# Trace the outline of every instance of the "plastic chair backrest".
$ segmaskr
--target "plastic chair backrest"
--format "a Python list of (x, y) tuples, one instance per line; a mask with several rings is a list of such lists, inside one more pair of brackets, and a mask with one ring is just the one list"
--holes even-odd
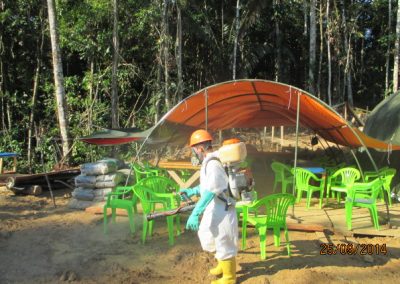
[(151, 200), (151, 190), (147, 187), (143, 185), (139, 184), (137, 184), (133, 186), (133, 188), (134, 194), (138, 197), (141, 203), (142, 207), (143, 213), (146, 214), (150, 213), (152, 209), (152, 206), (150, 202)]
[(360, 195), (362, 199), (372, 199), (374, 203), (375, 202), (379, 194), (384, 183), (384, 179), (378, 177), (372, 181), (368, 183), (360, 183), (360, 185), (370, 185), (368, 189), (356, 189), (359, 187), (351, 188), (350, 188), (348, 192), (348, 196), (350, 196), (354, 203), (355, 199), (359, 196), (356, 195)]
[[(265, 213), (267, 220), (267, 226), (276, 225), (280, 225), (278, 226), (284, 227), (286, 223), (286, 216), (289, 206), (294, 204), (295, 198), (292, 194), (278, 193), (280, 194), (273, 194), (265, 197), (256, 201), (253, 206), (253, 210), (261, 214)], [(260, 209), (266, 210), (262, 213)]]
[(165, 177), (159, 176), (153, 176), (142, 179), (138, 183), (147, 187), (152, 191), (158, 193), (174, 193), (179, 191), (179, 186), (177, 183), (170, 179)]
[(384, 182), (384, 186), (386, 190), (390, 190), (391, 183), (393, 178), (396, 174), (396, 169), (392, 168), (388, 168), (381, 171), (379, 172), (382, 174)]
[(361, 174), (359, 170), (355, 168), (351, 167), (347, 167), (338, 170), (330, 177), (331, 179), (336, 181), (336, 185), (338, 181), (341, 185), (348, 187), (351, 187), (354, 183), (354, 182), (360, 178)]
[(307, 190), (309, 187), (309, 181), (311, 177), (312, 177), (317, 180), (319, 179), (311, 172), (305, 169), (301, 168), (295, 168), (297, 169), (292, 169), (292, 173), (296, 175), (296, 186), (298, 190), (303, 190), (307, 191)]
[(132, 166), (133, 170), (134, 170), (136, 179), (136, 183), (143, 179), (151, 176), (155, 176), (156, 174), (156, 172), (148, 170), (148, 169), (142, 167), (138, 164), (134, 163)]
[(289, 167), (286, 165), (282, 163), (274, 161), (274, 162), (271, 163), (271, 167), (274, 172), (277, 179), (280, 180), (284, 180), (286, 177), (291, 175), (291, 171)]

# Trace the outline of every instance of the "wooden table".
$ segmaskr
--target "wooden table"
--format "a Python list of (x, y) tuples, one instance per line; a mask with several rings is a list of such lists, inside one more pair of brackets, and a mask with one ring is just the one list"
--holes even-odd
[[(197, 180), (200, 176), (200, 166), (194, 166), (188, 161), (165, 161), (163, 162), (159, 162), (157, 166), (166, 169), (171, 178), (177, 182), (181, 189), (182, 188), (188, 188), (192, 186)], [(182, 169), (190, 170), (194, 170), (193, 174), (186, 182), (181, 179), (181, 177), (177, 174), (176, 170), (184, 170)]]

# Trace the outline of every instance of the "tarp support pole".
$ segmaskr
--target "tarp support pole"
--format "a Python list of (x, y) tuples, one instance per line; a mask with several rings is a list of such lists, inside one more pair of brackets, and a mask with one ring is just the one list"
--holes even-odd
[(355, 154), (353, 149), (350, 150), (356, 162), (357, 166), (360, 171), (362, 180), (365, 181), (364, 178), (363, 170), (360, 163), (359, 164), (359, 160), (357, 158), (356, 154)]
[[(296, 197), (296, 171), (297, 163), (298, 147), (298, 143), (299, 125), (300, 105), (300, 99), (301, 93), (297, 93), (297, 104), (296, 123), (296, 139), (295, 150), (294, 169), (293, 185), (293, 189), (292, 191), (294, 196)], [(294, 208), (294, 204), (293, 203), (292, 210), (292, 218), (295, 218)]]

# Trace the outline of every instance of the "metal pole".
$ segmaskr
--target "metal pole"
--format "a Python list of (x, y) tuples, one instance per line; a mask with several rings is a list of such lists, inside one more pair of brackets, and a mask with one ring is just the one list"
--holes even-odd
[[(294, 196), (296, 196), (296, 171), (297, 163), (298, 147), (298, 143), (299, 125), (300, 105), (300, 99), (301, 93), (297, 92), (297, 103), (296, 122), (296, 136), (295, 151), (294, 168), (293, 187), (292, 191)], [(292, 207), (292, 218), (295, 218), (294, 208), (294, 204)]]

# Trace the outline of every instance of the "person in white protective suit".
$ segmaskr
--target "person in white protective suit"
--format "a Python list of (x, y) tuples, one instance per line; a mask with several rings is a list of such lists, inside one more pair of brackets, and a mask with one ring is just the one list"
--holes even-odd
[[(210, 270), (210, 274), (217, 276), (222, 275), (220, 279), (210, 282), (216, 284), (236, 283), (236, 263), (238, 232), (238, 224), (234, 201), (228, 207), (228, 177), (221, 163), (218, 159), (218, 151), (213, 152), (211, 144), (212, 140), (212, 136), (205, 130), (197, 130), (191, 135), (190, 144), (193, 153), (202, 164), (200, 172), (200, 185), (196, 187), (181, 190), (181, 195), (184, 191), (189, 197), (196, 195), (201, 196), (190, 216), (185, 227), (191, 230), (198, 231), (199, 240), (204, 251), (215, 252), (215, 256), (218, 262), (217, 266)], [(201, 214), (203, 215), (199, 226), (199, 219)]]

